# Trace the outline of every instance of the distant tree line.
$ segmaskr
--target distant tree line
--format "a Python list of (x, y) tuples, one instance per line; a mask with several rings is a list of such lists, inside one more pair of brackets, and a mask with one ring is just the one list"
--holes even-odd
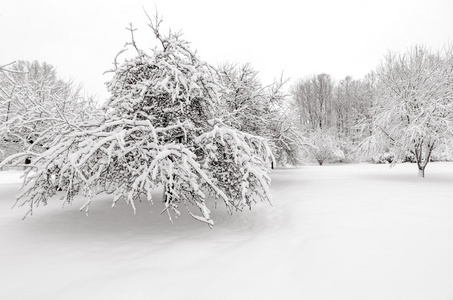
[[(374, 102), (376, 86), (376, 73), (371, 73), (362, 80), (356, 80), (349, 76), (336, 83), (329, 74), (320, 74), (297, 80), (291, 87), (291, 96), (290, 105), (293, 109), (298, 126), (303, 135), (308, 139), (308, 144), (305, 148), (312, 158), (320, 164), (326, 161), (353, 161), (357, 159), (354, 150), (361, 141), (372, 133), (370, 125), (372, 118), (370, 110)], [(366, 124), (368, 130), (364, 130)]]
[(305, 148), (309, 156), (305, 159), (314, 159), (320, 164), (326, 161), (366, 161), (395, 163), (409, 161), (417, 163), (420, 176), (424, 176), (425, 167), (430, 160), (452, 160), (453, 120), (453, 47), (437, 51), (432, 51), (423, 46), (414, 46), (405, 53), (389, 52), (383, 59), (378, 67), (362, 79), (353, 79), (349, 76), (336, 82), (327, 74), (321, 74), (297, 80), (291, 87), (291, 99), (289, 104), (292, 108), (300, 131), (308, 140), (308, 144)]

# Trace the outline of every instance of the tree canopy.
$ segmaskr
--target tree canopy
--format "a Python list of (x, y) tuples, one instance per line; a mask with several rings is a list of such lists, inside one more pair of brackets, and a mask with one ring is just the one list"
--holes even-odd
[[(89, 210), (90, 204), (96, 194), (104, 192), (113, 194), (113, 205), (122, 198), (132, 205), (143, 198), (153, 203), (152, 191), (163, 186), (163, 211), (171, 218), (179, 215), (181, 205), (193, 217), (212, 226), (213, 221), (205, 201), (221, 199), (229, 212), (251, 206), (258, 200), (271, 201), (269, 167), (273, 157), (265, 138), (237, 130), (225, 124), (218, 117), (218, 107), (225, 89), (215, 69), (201, 59), (191, 50), (181, 34), (171, 32), (165, 36), (160, 33), (160, 19), (156, 18), (149, 24), (159, 44), (149, 53), (140, 49), (134, 39), (131, 26), (132, 41), (126, 45), (136, 51), (135, 56), (120, 63), (115, 60), (114, 78), (107, 85), (111, 95), (102, 110), (103, 116), (101, 120), (81, 122), (61, 132), (53, 144), (43, 153), (26, 152), (9, 160), (16, 160), (22, 156), (33, 156), (32, 162), (27, 169), (27, 177), (22, 191), (18, 198), (23, 200), (22, 205), (29, 204), (31, 213), (35, 207), (61, 192), (64, 202), (72, 203), (75, 195), (82, 194), (87, 200), (81, 209)], [(199, 210), (199, 214), (192, 211), (193, 206)]]
[(9, 141), (21, 142), (23, 150), (32, 147), (37, 151), (37, 147), (45, 148), (48, 142), (52, 142), (57, 133), (81, 121), (97, 117), (98, 110), (92, 99), (83, 95), (82, 85), (75, 85), (73, 81), (62, 80), (58, 76), (55, 67), (45, 62), (31, 61), (19, 61), (9, 65), (7, 69), (1, 70), (0, 75), (0, 118), (2, 122), (0, 126), (0, 134)]
[(381, 152), (387, 150), (393, 155), (396, 161), (406, 159), (410, 155), (417, 163), (420, 175), (424, 177), (424, 170), (434, 150), (438, 147), (451, 142), (453, 135), (453, 54), (450, 48), (445, 51), (433, 52), (422, 46), (415, 46), (405, 54), (390, 53), (386, 56), (377, 70), (378, 85), (376, 101), (373, 111), (375, 128), (371, 137), (364, 142), (371, 150)]

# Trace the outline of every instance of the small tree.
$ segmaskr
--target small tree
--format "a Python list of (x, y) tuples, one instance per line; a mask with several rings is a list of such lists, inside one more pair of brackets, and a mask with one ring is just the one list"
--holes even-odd
[(318, 163), (320, 165), (327, 161), (336, 161), (341, 160), (345, 158), (344, 153), (341, 149), (340, 143), (334, 136), (334, 135), (327, 130), (319, 130), (309, 133), (307, 138), (309, 143), (307, 147), (308, 151), (312, 156)]
[[(82, 194), (88, 199), (81, 209), (88, 210), (95, 193), (104, 192), (113, 194), (113, 206), (120, 199), (125, 199), (135, 209), (134, 203), (143, 196), (153, 202), (151, 192), (159, 186), (164, 186), (164, 209), (172, 220), (172, 211), (176, 217), (180, 214), (179, 206), (183, 205), (191, 216), (200, 221), (213, 225), (206, 202), (208, 195), (223, 200), (229, 212), (252, 206), (256, 200), (270, 200), (270, 182), (268, 166), (272, 157), (269, 147), (264, 139), (226, 126), (220, 120), (215, 118), (223, 89), (214, 68), (199, 59), (190, 49), (179, 33), (170, 32), (168, 36), (161, 35), (159, 28), (161, 21), (157, 17), (149, 24), (160, 45), (149, 54), (138, 47), (133, 36), (134, 30), (131, 25), (132, 42), (127, 44), (136, 49), (138, 55), (119, 64), (115, 61), (114, 77), (108, 85), (111, 96), (103, 108), (105, 118), (99, 122), (84, 122), (62, 133), (50, 149), (41, 154), (25, 153), (34, 156), (22, 193), (18, 197), (31, 207), (29, 212), (33, 211), (34, 206), (48, 201), (59, 189), (64, 191), (63, 201), (71, 203), (75, 194)], [(192, 213), (191, 204), (200, 209), (200, 214)]]
[(362, 144), (375, 153), (382, 153), (388, 149), (395, 157), (394, 163), (406, 159), (408, 153), (412, 154), (417, 164), (420, 176), (424, 177), (424, 172), (433, 151), (437, 147), (444, 144), (452, 138), (453, 128), (453, 54), (451, 48), (443, 52), (430, 52), (424, 47), (416, 46), (403, 55), (395, 53), (389, 53), (385, 58), (377, 70), (378, 86), (378, 92), (374, 110), (375, 114), (373, 135)]

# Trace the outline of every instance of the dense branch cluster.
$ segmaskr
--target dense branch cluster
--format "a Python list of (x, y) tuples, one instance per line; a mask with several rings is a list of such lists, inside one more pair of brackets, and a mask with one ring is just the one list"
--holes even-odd
[(218, 70), (226, 90), (222, 98), (222, 109), (223, 113), (220, 116), (225, 123), (241, 131), (267, 138), (270, 147), (278, 163), (283, 166), (287, 164), (297, 165), (300, 164), (300, 154), (304, 145), (304, 140), (295, 123), (291, 116), (288, 112), (289, 108), (285, 107), (286, 95), (283, 90), (286, 81), (281, 79), (268, 86), (263, 86), (258, 77), (258, 72), (254, 70), (250, 64), (245, 64), (241, 66), (230, 64), (224, 64)]
[(98, 117), (98, 110), (92, 99), (86, 99), (82, 94), (82, 85), (77, 86), (71, 81), (64, 81), (57, 78), (55, 67), (45, 63), (20, 61), (13, 64), (5, 71), (0, 72), (0, 117), (2, 121), (0, 128), (0, 134), (8, 141), (22, 144), (23, 150), (31, 147), (36, 151), (46, 148), (48, 143), (53, 141), (59, 133), (69, 127), (73, 127), (78, 123)]

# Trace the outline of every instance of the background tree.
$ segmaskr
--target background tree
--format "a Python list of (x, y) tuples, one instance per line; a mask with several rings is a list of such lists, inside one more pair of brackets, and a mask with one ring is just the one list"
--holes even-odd
[(363, 98), (362, 82), (359, 80), (355, 80), (348, 76), (344, 79), (339, 81), (334, 89), (335, 93), (332, 105), (333, 109), (333, 117), (335, 124), (336, 131), (338, 135), (354, 142), (356, 138), (356, 126), (359, 122), (361, 117), (360, 114), (362, 110), (360, 103)]
[[(7, 64), (0, 66), (0, 110), (1, 124), (4, 124), (9, 121), (10, 116), (11, 112), (11, 101), (13, 97), (17, 84), (11, 74), (17, 72), (8, 68), (16, 62), (12, 62)], [(0, 140), (0, 162), (5, 157), (18, 152), (21, 151), (21, 147), (16, 144), (18, 143), (12, 143), (7, 137), (2, 137)]]
[(329, 74), (319, 74), (310, 78), (302, 79), (295, 83), (291, 89), (291, 92), (293, 100), (293, 107), (298, 111), (300, 127), (305, 131), (311, 131), (321, 129), (326, 129), (330, 127), (332, 123), (332, 103), (334, 83)]
[(219, 74), (226, 89), (223, 95), (222, 108), (220, 117), (230, 126), (242, 131), (257, 135), (266, 136), (266, 117), (270, 112), (270, 107), (269, 98), (258, 77), (258, 72), (252, 68), (250, 64), (239, 65), (226, 63), (219, 66)]
[(289, 105), (297, 115), (298, 122), (300, 130), (306, 139), (307, 143), (306, 151), (310, 153), (310, 157), (321, 165), (326, 161), (336, 161), (345, 159), (347, 154), (350, 160), (354, 149), (351, 143), (354, 131), (353, 127), (357, 118), (354, 103), (360, 96), (360, 82), (348, 77), (336, 84), (328, 74), (319, 74), (305, 79), (301, 79), (292, 86), (291, 91), (292, 100)]
[[(63, 201), (71, 203), (75, 195), (82, 194), (89, 200), (80, 208), (88, 210), (95, 193), (104, 192), (113, 194), (113, 204), (123, 198), (135, 209), (134, 203), (143, 197), (152, 202), (152, 191), (160, 186), (164, 187), (163, 207), (162, 212), (167, 212), (171, 220), (172, 211), (176, 217), (180, 214), (179, 205), (185, 207), (190, 215), (196, 219), (214, 225), (206, 202), (210, 195), (215, 199), (222, 199), (230, 212), (252, 206), (257, 200), (270, 201), (269, 165), (272, 155), (265, 139), (227, 126), (216, 118), (224, 89), (214, 68), (197, 57), (179, 33), (170, 32), (166, 37), (159, 31), (161, 20), (157, 17), (149, 24), (160, 46), (151, 50), (150, 54), (140, 49), (134, 39), (134, 28), (130, 27), (132, 38), (129, 48), (135, 48), (137, 55), (119, 64), (115, 58), (114, 77), (108, 85), (111, 96), (103, 108), (103, 120), (80, 123), (61, 132), (47, 151), (40, 154), (28, 152), (21, 154), (33, 156), (22, 193), (17, 197), (30, 206), (29, 213), (40, 203), (45, 203), (59, 190), (63, 190)], [(200, 214), (192, 213), (192, 205), (199, 209)], [(8, 159), (15, 162), (19, 156)]]
[(1, 107), (0, 105), (1, 112), (2, 122), (6, 122), (9, 120), (11, 108), (11, 100), (14, 94), (17, 84), (14, 79), (11, 75), (17, 71), (8, 68), (16, 62), (13, 62), (8, 64), (0, 66), (0, 91)]
[(300, 164), (300, 152), (303, 145), (303, 140), (285, 105), (286, 101), (286, 95), (283, 91), (286, 80), (281, 79), (268, 86), (263, 86), (258, 76), (258, 72), (252, 68), (251, 64), (245, 64), (241, 66), (227, 63), (219, 66), (219, 72), (222, 81), (226, 88), (222, 101), (222, 111), (220, 116), (225, 123), (241, 131), (266, 138), (278, 163), (281, 165), (288, 163), (295, 165)]
[(82, 85), (77, 86), (71, 81), (65, 81), (57, 77), (56, 69), (51, 65), (34, 61), (19, 61), (9, 66), (8, 72), (0, 72), (0, 108), (2, 124), (0, 126), (0, 132), (6, 140), (18, 143), (22, 141), (22, 149), (33, 147), (35, 152), (46, 147), (45, 144), (53, 139), (56, 133), (62, 130), (66, 126), (74, 126), (78, 122), (97, 116), (97, 108), (93, 100), (82, 95)]
[(425, 167), (428, 163), (433, 152), (438, 147), (444, 145), (452, 139), (453, 127), (452, 119), (453, 105), (453, 70), (452, 49), (440, 52), (433, 52), (422, 46), (415, 46), (405, 54), (391, 53), (387, 54), (377, 70), (378, 90), (374, 112), (374, 125), (373, 134), (364, 144), (374, 153), (382, 153), (388, 149), (395, 157), (394, 162), (404, 160), (408, 155), (412, 155), (416, 162), (419, 170), (419, 176), (424, 176)]
[(325, 161), (356, 161), (361, 159), (358, 147), (363, 140), (371, 135), (373, 116), (371, 110), (373, 106), (376, 93), (376, 76), (374, 72), (370, 72), (364, 79), (353, 79), (350, 75), (339, 81), (333, 81), (329, 75), (325, 74), (316, 75), (296, 81), (291, 88), (291, 94), (292, 98), (289, 105), (296, 115), (295, 120), (304, 136), (305, 136), (310, 147), (306, 148), (313, 158), (319, 163), (315, 153), (319, 150), (319, 145), (335, 147), (330, 151), (321, 151)]
[(360, 142), (373, 134), (373, 124), (374, 116), (373, 114), (377, 92), (377, 78), (376, 74), (373, 70), (372, 72), (368, 73), (361, 82), (361, 96), (357, 104), (357, 119), (358, 121), (356, 126), (357, 130), (360, 134)]

